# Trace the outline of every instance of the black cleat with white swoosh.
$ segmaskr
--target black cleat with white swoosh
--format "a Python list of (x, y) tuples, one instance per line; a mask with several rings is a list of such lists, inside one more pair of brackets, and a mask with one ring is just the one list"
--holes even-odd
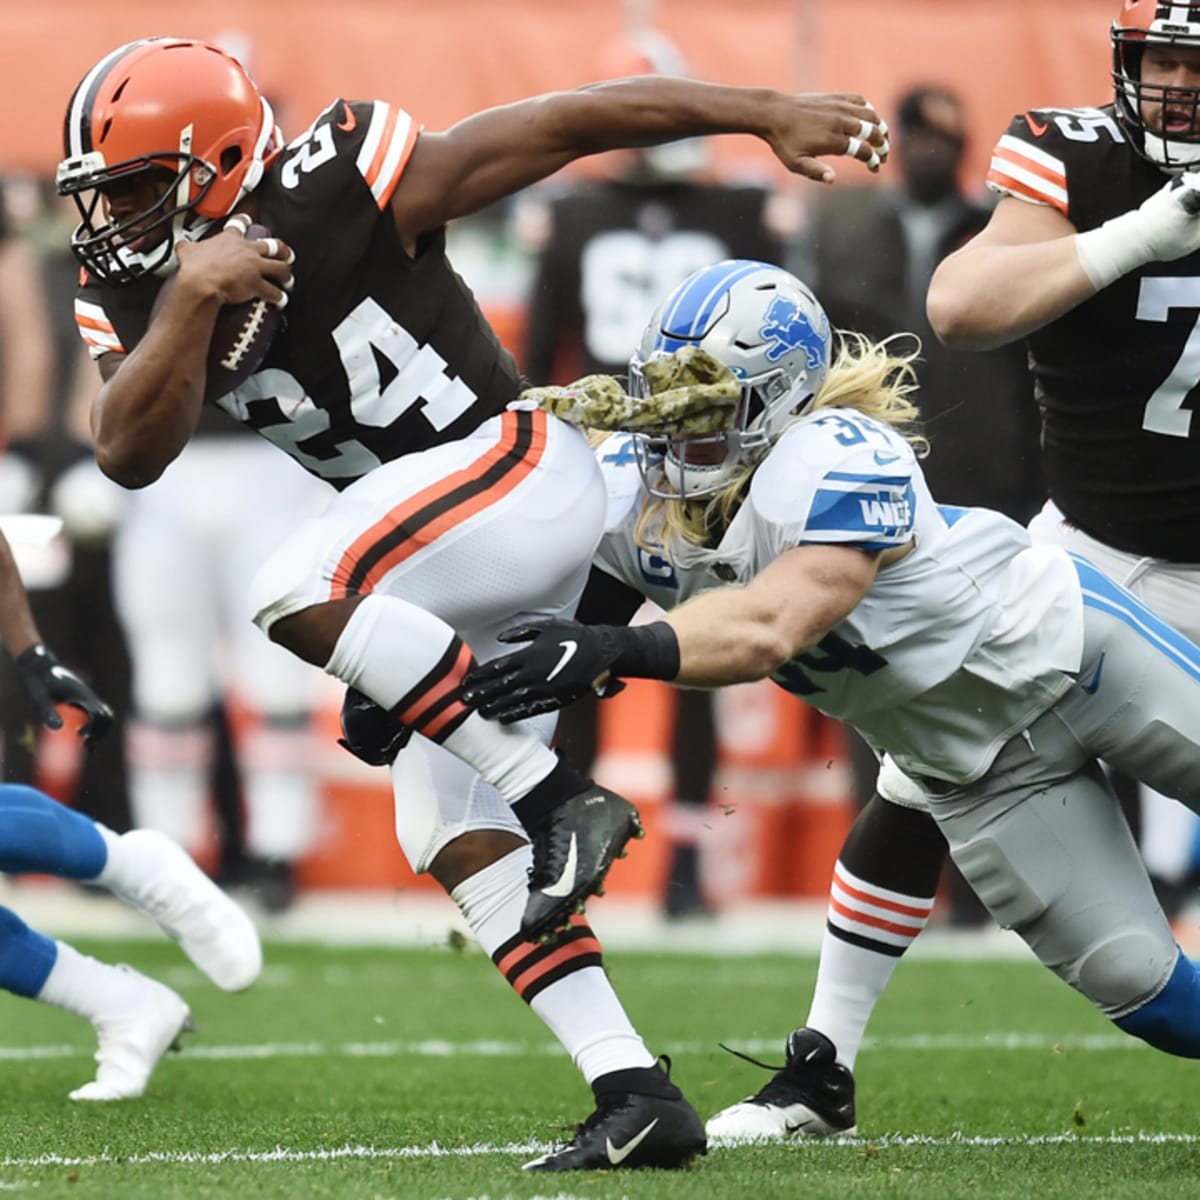
[(588, 896), (601, 893), (604, 880), (615, 858), (624, 856), (626, 843), (632, 838), (645, 836), (636, 807), (618, 794), (596, 784), (592, 784), (550, 811), (532, 832), (533, 858), (529, 884), (530, 894), (521, 923), (521, 935), (530, 940), (552, 936), (555, 930), (566, 927), (573, 913), (579, 910)]
[(696, 1157), (706, 1153), (707, 1143), (703, 1123), (697, 1113), (677, 1089), (668, 1083), (666, 1095), (602, 1092), (597, 1095), (597, 1108), (577, 1129), (575, 1136), (567, 1146), (525, 1164), (524, 1169), (531, 1171), (556, 1171), (648, 1168), (675, 1169), (684, 1167)]
[[(816, 1029), (804, 1027), (794, 1030), (787, 1040), (786, 1062), (756, 1094), (724, 1109), (709, 1119), (705, 1130), (714, 1143), (768, 1142), (816, 1136), (851, 1135), (856, 1131), (855, 1086), (852, 1072), (837, 1060), (835, 1045)], [(760, 1066), (767, 1066), (734, 1050), (736, 1055)]]

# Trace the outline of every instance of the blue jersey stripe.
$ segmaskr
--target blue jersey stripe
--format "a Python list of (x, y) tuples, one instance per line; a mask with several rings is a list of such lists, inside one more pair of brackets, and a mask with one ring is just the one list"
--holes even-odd
[(1091, 563), (1075, 554), (1071, 554), (1081, 584), (1085, 606), (1104, 612), (1121, 620), (1193, 678), (1200, 682), (1200, 648), (1177, 630), (1157, 616), (1134, 596), (1104, 574)]
[(846, 472), (831, 471), (825, 473), (824, 479), (834, 481), (848, 482), (856, 484), (866, 484), (883, 488), (904, 488), (911, 484), (911, 476), (907, 474), (892, 476)]

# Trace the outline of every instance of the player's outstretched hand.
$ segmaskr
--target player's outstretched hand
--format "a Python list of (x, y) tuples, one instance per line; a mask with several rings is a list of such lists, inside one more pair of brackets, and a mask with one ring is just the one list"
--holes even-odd
[(79, 732), (89, 747), (108, 733), (113, 721), (113, 710), (74, 671), (63, 665), (45, 645), (39, 643), (30, 647), (15, 659), (25, 687), (38, 709), (40, 720), (50, 729), (62, 729), (63, 721), (57, 710), (57, 705), (66, 704), (81, 710), (88, 719)]
[(590, 627), (570, 620), (552, 619), (517, 626), (503, 632), (498, 639), (505, 644), (525, 643), (520, 649), (474, 667), (463, 679), (462, 700), (486, 717), (510, 723), (557, 710), (591, 692), (603, 697), (613, 696), (626, 685), (611, 676), (610, 669), (620, 653), (607, 626)]
[(864, 97), (856, 93), (780, 94), (778, 101), (770, 106), (767, 114), (769, 125), (765, 137), (776, 155), (789, 171), (820, 182), (833, 183), (837, 172), (827, 163), (820, 161), (819, 156), (847, 156), (861, 161), (874, 173), (886, 159), (890, 149), (887, 124)]

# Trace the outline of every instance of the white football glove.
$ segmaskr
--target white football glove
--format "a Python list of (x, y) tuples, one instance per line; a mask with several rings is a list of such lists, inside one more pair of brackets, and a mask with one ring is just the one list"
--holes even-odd
[(1075, 236), (1076, 251), (1081, 265), (1096, 289), (1100, 290), (1131, 271), (1151, 261), (1173, 261), (1200, 250), (1200, 172), (1188, 171), (1173, 178), (1135, 209), (1111, 219), (1096, 229)]

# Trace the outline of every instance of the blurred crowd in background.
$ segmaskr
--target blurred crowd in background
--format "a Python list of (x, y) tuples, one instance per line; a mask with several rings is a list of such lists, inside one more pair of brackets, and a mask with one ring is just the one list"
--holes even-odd
[[(85, 758), (69, 736), (40, 733), (11, 670), (0, 670), (0, 772), (5, 780), (33, 782), (119, 831), (141, 824), (169, 832), (218, 878), (281, 912), (308, 886), (413, 886), (398, 855), (387, 852), (391, 797), (385, 772), (366, 773), (333, 744), (340, 694), (324, 676), (269, 644), (250, 623), (244, 590), (255, 565), (286, 529), (322, 503), (326, 488), (218, 413), (157, 485), (127, 494), (103, 478), (90, 455), (86, 411), (99, 379), (75, 332), (70, 302), (78, 271), (67, 244), (75, 213), (40, 173), (8, 165), (0, 139), (0, 511), (50, 511), (64, 518), (64, 533), (45, 549), (22, 551), (21, 566), (45, 638), (107, 698), (118, 714), (115, 735)], [(942, 349), (925, 319), (924, 293), (936, 264), (986, 224), (989, 206), (978, 161), (1004, 127), (982, 128), (972, 110), (978, 99), (930, 62), (921, 75), (872, 98), (893, 129), (893, 156), (877, 182), (845, 165), (834, 190), (777, 178), (746, 162), (732, 167), (703, 142), (612, 155), (550, 181), (450, 230), (450, 254), (534, 385), (596, 372), (620, 373), (657, 299), (697, 267), (725, 257), (752, 257), (782, 264), (812, 284), (836, 325), (880, 338), (903, 331), (922, 341), (921, 408), (933, 449), (925, 470), (940, 501), (996, 507), (1024, 523), (1042, 505), (1037, 414), (1020, 344), (978, 355)], [(652, 898), (669, 917), (700, 919), (746, 896), (823, 896), (842, 835), (874, 787), (874, 759), (863, 745), (766, 683), (713, 698), (645, 683), (606, 703), (566, 711), (558, 739), (575, 764), (648, 806), (655, 849), (625, 885)], [(698, 74), (684, 21), (659, 28), (653, 6), (612, 4), (620, 31), (574, 68), (582, 80), (648, 72)], [(1182, 897), (1196, 874), (1196, 820), (1179, 806), (1145, 811), (1131, 792), (1128, 807), (1152, 873), (1166, 894)], [(987, 916), (966, 887), (948, 878), (944, 919), (981, 926)], [(825, 6), (781, 1), (769, 7), (795, 19), (798, 72), (815, 51), (801, 36), (806, 16)], [(256, 70), (256, 43), (249, 32), (170, 29), (220, 40)], [(286, 93), (277, 97), (287, 133), (308, 122)], [(1055, 99), (1040, 93), (1013, 97), (1012, 111)]]

